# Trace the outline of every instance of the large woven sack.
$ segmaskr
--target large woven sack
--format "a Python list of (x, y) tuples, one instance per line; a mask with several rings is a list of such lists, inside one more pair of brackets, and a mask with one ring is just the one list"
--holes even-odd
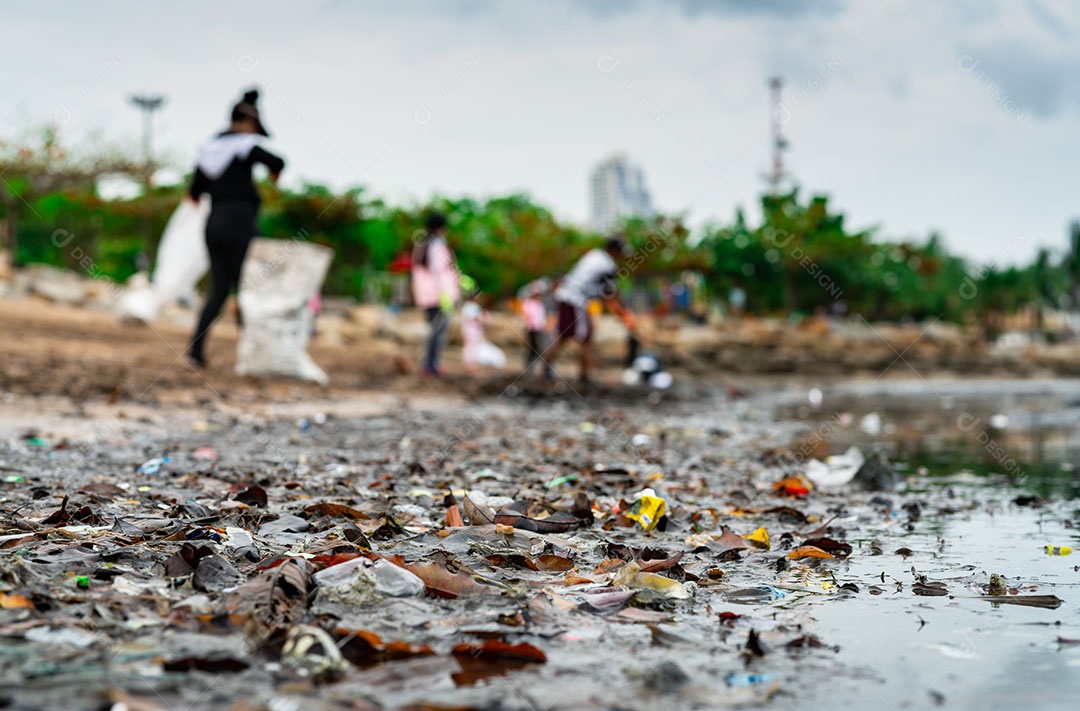
[(306, 350), (312, 330), (313, 315), (308, 303), (319, 293), (334, 253), (327, 247), (299, 241), (256, 238), (251, 243), (242, 272), (239, 301), (244, 324), (238, 343), (236, 373), (244, 375), (276, 376), (291, 377), (325, 384), (328, 380), (326, 373), (312, 360)]

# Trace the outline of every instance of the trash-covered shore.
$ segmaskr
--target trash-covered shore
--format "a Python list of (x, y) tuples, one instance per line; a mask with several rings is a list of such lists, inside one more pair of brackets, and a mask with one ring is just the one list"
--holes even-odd
[[(867, 440), (856, 459), (825, 459), (813, 426), (774, 416), (792, 393), (778, 386), (733, 393), (705, 387), (652, 395), (626, 388), (594, 398), (500, 389), (465, 405), (421, 407), (406, 401), (374, 414), (348, 417), (311, 409), (300, 417), (215, 411), (153, 429), (134, 421), (91, 422), (91, 436), (64, 438), (62, 426), (14, 431), (0, 447), (0, 709), (585, 709), (1001, 707), (1001, 703), (1066, 707), (1070, 676), (1080, 664), (1075, 504), (1027, 495), (1006, 480), (910, 469), (881, 457)], [(1044, 681), (1033, 685), (1013, 684), (1011, 675)]]

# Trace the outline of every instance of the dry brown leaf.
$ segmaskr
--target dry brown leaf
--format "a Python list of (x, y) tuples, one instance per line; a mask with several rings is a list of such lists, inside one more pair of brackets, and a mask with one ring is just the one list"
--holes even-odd
[(584, 577), (575, 572), (569, 572), (564, 578), (561, 585), (570, 586), (589, 583), (590, 584), (595, 583), (594, 580)]
[(546, 662), (547, 658), (544, 652), (531, 644), (524, 642), (512, 645), (504, 641), (489, 639), (477, 644), (458, 644), (452, 650), (453, 656), (468, 656), (476, 658), (492, 658), (515, 659), (526, 661)]
[(597, 575), (601, 575), (613, 572), (623, 567), (626, 563), (626, 561), (618, 558), (612, 558), (601, 562), (595, 567), (594, 571)]
[(279, 565), (265, 571), (238, 587), (227, 595), (225, 603), (230, 612), (251, 617), (262, 626), (272, 629), (290, 627), (299, 622), (306, 608), (310, 582), (309, 566), (306, 560), (299, 558), (288, 558)]
[(617, 621), (641, 623), (652, 623), (664, 621), (671, 618), (671, 614), (662, 611), (642, 609), (633, 607), (627, 607), (614, 614), (611, 619)]
[(333, 630), (344, 657), (358, 666), (366, 666), (392, 659), (403, 659), (408, 657), (434, 655), (435, 651), (426, 645), (397, 641), (385, 642), (376, 633), (366, 630), (353, 630), (339, 626)]
[(468, 519), (470, 525), (480, 525), (493, 524), (495, 517), (495, 511), (486, 505), (478, 504), (471, 500), (467, 494), (463, 497), (463, 509), (465, 518)]
[(18, 594), (10, 594), (0, 593), (0, 609), (14, 609), (18, 608), (35, 609), (34, 604), (27, 598)]
[(443, 566), (437, 563), (418, 563), (404, 566), (405, 568), (422, 579), (429, 593), (439, 596), (452, 599), (465, 594), (498, 594), (498, 590), (491, 586), (478, 583), (469, 575), (462, 571), (451, 573)]
[(564, 572), (574, 569), (574, 562), (568, 558), (552, 554), (542, 554), (534, 559), (534, 564), (539, 571), (548, 572)]
[(794, 560), (811, 557), (822, 558), (835, 558), (835, 556), (815, 546), (805, 545), (797, 548), (788, 553), (786, 558)]
[(677, 565), (685, 553), (681, 552), (670, 558), (658, 560), (639, 561), (640, 572), (659, 572), (668, 570)]
[(327, 516), (334, 518), (350, 518), (354, 520), (370, 518), (358, 510), (348, 506), (344, 505), (325, 502), (321, 502), (305, 507), (304, 512), (310, 515)]

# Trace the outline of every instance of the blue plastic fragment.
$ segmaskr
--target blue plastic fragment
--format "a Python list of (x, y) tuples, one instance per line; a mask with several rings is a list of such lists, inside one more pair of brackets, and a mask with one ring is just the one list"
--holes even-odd
[(186, 540), (199, 540), (208, 539), (219, 543), (222, 541), (222, 537), (214, 530), (207, 528), (200, 528), (190, 532), (185, 536)]
[(159, 473), (163, 465), (170, 462), (170, 458), (167, 456), (165, 457), (151, 459), (140, 465), (137, 469), (137, 473), (143, 474), (154, 475)]
[(742, 687), (755, 685), (768, 682), (775, 678), (775, 675), (766, 673), (762, 674), (739, 674), (732, 672), (725, 677), (725, 683), (730, 687)]

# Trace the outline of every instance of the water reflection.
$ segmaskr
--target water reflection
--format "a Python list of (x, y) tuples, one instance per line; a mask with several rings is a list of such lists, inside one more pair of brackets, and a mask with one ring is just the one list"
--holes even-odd
[[(1014, 508), (993, 515), (980, 507), (967, 516), (942, 518), (940, 532), (920, 529), (904, 537), (916, 554), (906, 559), (887, 555), (850, 558), (843, 576), (867, 588), (883, 571), (887, 579), (911, 581), (910, 567), (948, 584), (949, 597), (924, 598), (913, 595), (909, 586), (874, 597), (812, 601), (821, 639), (840, 645), (847, 659), (856, 659), (866, 666), (854, 674), (855, 682), (838, 708), (895, 710), (937, 708), (943, 701), (947, 708), (980, 711), (991, 709), (1075, 708), (1076, 673), (1080, 666), (1080, 647), (1061, 647), (1056, 638), (1078, 635), (1076, 607), (1078, 590), (1073, 560), (1043, 555), (1041, 548), (1047, 542), (1075, 545), (1080, 537), (1049, 509)], [(1000, 607), (979, 599), (990, 572), (998, 572), (1025, 594), (1057, 595), (1064, 604), (1055, 610), (1012, 605)]]
[(899, 466), (913, 472), (923, 467), (930, 476), (947, 476), (966, 471), (986, 477), (989, 484), (1006, 483), (1047, 497), (1080, 498), (1080, 381), (1053, 381), (988, 381), (882, 382), (866, 385), (847, 383), (824, 387), (819, 407), (813, 407), (811, 399), (790, 407), (782, 414), (816, 424), (838, 421), (841, 425), (829, 428), (828, 454), (838, 454), (853, 444), (865, 448), (881, 448)]

